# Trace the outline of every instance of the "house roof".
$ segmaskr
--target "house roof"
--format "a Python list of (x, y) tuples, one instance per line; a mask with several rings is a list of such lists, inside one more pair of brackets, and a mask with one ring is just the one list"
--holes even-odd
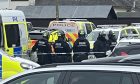
[(117, 12), (116, 16), (117, 14), (117, 18), (140, 18), (140, 12)]
[[(109, 18), (107, 17), (111, 18), (116, 16), (113, 8), (111, 5), (95, 5), (97, 6), (93, 5), (95, 6), (59, 6), (59, 17), (62, 18)], [(56, 10), (55, 8), (57, 7), (53, 6), (19, 6), (15, 9), (20, 10), (21, 10), (26, 14), (24, 15), (28, 18), (55, 18), (56, 16)], [(112, 14), (113, 13), (115, 14)]]

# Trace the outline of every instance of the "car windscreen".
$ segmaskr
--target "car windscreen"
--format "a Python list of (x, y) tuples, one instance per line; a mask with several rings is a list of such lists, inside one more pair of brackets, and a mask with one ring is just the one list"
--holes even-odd
[[(90, 33), (88, 37), (87, 35), (87, 39), (90, 41), (96, 41), (98, 37), (99, 33), (100, 32), (102, 31), (94, 31)], [(118, 37), (119, 31), (113, 31), (115, 35), (116, 39), (118, 39)], [(109, 31), (106, 32), (105, 30), (106, 34), (106, 39), (108, 39), (108, 35)]]

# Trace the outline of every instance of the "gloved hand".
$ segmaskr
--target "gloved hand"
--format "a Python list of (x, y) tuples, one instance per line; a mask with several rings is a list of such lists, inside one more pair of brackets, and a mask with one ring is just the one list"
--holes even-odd
[(110, 56), (112, 52), (110, 51), (112, 50), (108, 50), (107, 52), (106, 50), (106, 55), (109, 56)]

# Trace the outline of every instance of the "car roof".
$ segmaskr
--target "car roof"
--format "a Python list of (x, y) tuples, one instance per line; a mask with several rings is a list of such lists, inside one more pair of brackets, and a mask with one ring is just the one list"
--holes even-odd
[(109, 30), (116, 31), (120, 31), (122, 29), (120, 28), (97, 28), (92, 31), (111, 31)]
[(93, 30), (96, 31), (104, 31), (102, 30), (107, 31), (111, 30), (114, 31), (121, 31), (127, 29), (136, 29), (140, 27), (130, 26), (123, 27), (119, 26), (117, 27), (104, 27), (102, 28), (98, 27), (95, 29)]
[(118, 42), (136, 42), (140, 43), (140, 39), (130, 38), (123, 38)]

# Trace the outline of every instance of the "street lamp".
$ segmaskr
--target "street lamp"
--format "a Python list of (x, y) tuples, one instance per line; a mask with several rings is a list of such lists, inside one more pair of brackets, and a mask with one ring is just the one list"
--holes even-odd
[(58, 22), (59, 18), (59, 0), (56, 0), (56, 19)]

